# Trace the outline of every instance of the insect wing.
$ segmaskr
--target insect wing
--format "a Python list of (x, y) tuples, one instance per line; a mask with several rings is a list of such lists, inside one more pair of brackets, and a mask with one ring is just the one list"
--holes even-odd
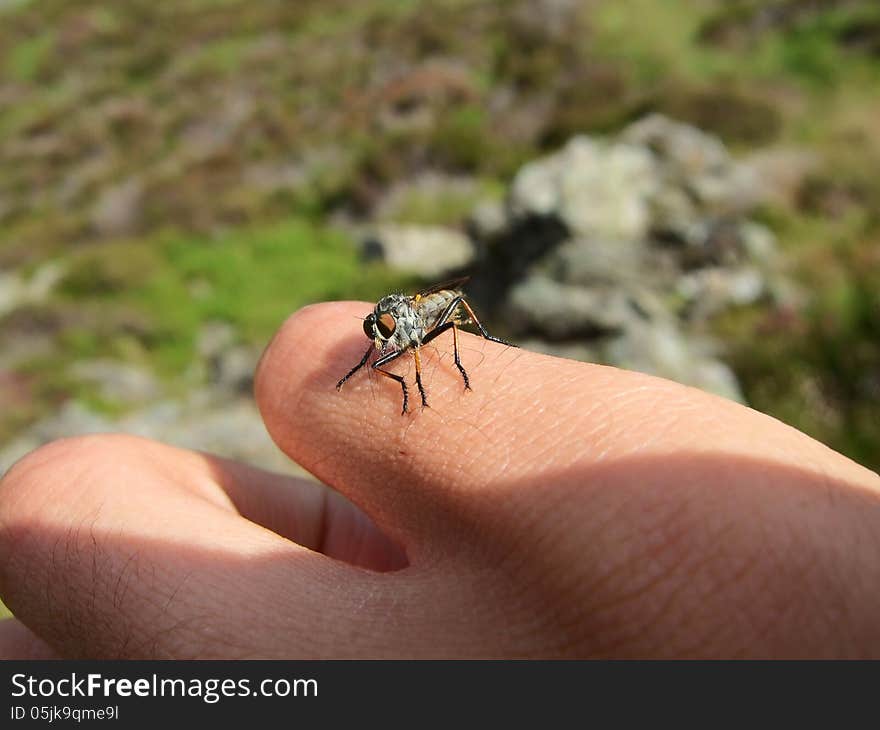
[(469, 276), (458, 278), (444, 281), (430, 286), (417, 292), (412, 298), (422, 298), (441, 291), (451, 290), (452, 291), (459, 291), (470, 278)]

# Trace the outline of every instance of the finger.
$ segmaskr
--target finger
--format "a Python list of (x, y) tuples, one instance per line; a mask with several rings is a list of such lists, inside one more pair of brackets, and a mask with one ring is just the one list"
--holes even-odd
[[(573, 474), (577, 489), (584, 483), (584, 467), (676, 454), (710, 454), (718, 457), (797, 465), (825, 478), (862, 481), (871, 478), (869, 472), (778, 421), (729, 401), (672, 382), (633, 372), (556, 358), (512, 348), (468, 334), (461, 335), (461, 358), (474, 390), (465, 392), (449, 353), (452, 343), (439, 338), (421, 353), (430, 408), (420, 410), (417, 397), (410, 400), (414, 412), (400, 416), (401, 391), (397, 384), (364, 368), (336, 392), (335, 383), (362, 357), (365, 340), (352, 323), (370, 309), (370, 304), (343, 302), (309, 306), (290, 317), (270, 344), (259, 365), (254, 391), (268, 430), (281, 448), (323, 481), (345, 492), (387, 531), (392, 531), (414, 551), (426, 536), (461, 522), (461, 514), (481, 505), (485, 511), (530, 508), (518, 503), (510, 485), (547, 481), (548, 472)], [(395, 372), (407, 374), (407, 355), (397, 360)]]
[(40, 660), (60, 658), (56, 652), (47, 644), (19, 621), (13, 618), (0, 620), (0, 660)]
[(232, 502), (242, 503), (243, 482), (252, 472), (229, 467), (229, 463), (135, 438), (100, 436), (60, 441), (38, 450), (11, 469), (0, 483), (0, 588), (4, 601), (21, 621), (63, 655), (82, 657), (322, 656), (358, 653), (358, 638), (340, 643), (339, 634), (358, 633), (367, 643), (384, 641), (381, 625), (370, 630), (356, 628), (378, 619), (368, 611), (353, 611), (351, 606), (384, 600), (375, 575), (304, 548), (239, 515)]
[[(207, 482), (206, 489), (213, 492), (219, 506), (227, 505), (242, 516), (302, 546), (344, 562), (378, 571), (397, 570), (408, 564), (404, 552), (384, 535), (365, 514), (339, 493), (313, 481), (270, 472), (241, 463), (206, 454), (198, 454), (195, 458), (203, 460), (214, 481)], [(178, 456), (187, 458), (186, 452), (178, 452)]]

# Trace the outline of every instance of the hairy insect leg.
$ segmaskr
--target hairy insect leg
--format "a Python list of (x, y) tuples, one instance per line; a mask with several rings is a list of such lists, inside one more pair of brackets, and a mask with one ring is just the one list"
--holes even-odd
[(469, 390), (471, 389), (467, 373), (460, 361), (458, 342), (458, 328), (454, 321), (448, 321), (435, 328), (423, 338), (422, 345), (427, 344), (444, 332), (452, 329), (453, 333), (454, 361), (463, 378), (465, 389)]
[(489, 333), (480, 321), (462, 294), (451, 301), (437, 321), (437, 327), (444, 325), (449, 321), (454, 321), (453, 316), (456, 310), (461, 306), (466, 310), (471, 322), (479, 329), (480, 333), (485, 339), (512, 347), (516, 347), (516, 345), (494, 336)]
[(490, 335), (483, 325), (479, 320), (467, 301), (462, 298), (460, 303), (467, 312), (470, 319), (479, 330), (481, 334), (485, 339), (512, 347), (517, 347), (516, 345), (500, 338)]
[(420, 394), (423, 407), (428, 407), (426, 396), (421, 377), (421, 362), (419, 348), (415, 347), (412, 351), (415, 362), (415, 370), (416, 374), (415, 376), (418, 389)]
[(346, 381), (365, 365), (373, 350), (373, 345), (370, 345), (359, 363), (352, 368), (336, 385), (336, 389), (339, 390)]
[[(402, 415), (406, 415), (408, 408), (408, 390), (405, 381), (403, 377), (382, 369), (381, 366), (390, 362), (401, 356), (405, 350), (397, 350), (381, 357), (372, 364), (372, 368), (382, 375), (396, 381), (401, 385), (403, 397), (403, 402)], [(421, 383), (419, 385), (421, 392)]]

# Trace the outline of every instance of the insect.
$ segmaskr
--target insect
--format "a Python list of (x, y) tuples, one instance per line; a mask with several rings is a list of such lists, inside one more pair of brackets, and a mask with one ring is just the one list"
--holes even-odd
[(458, 327), (464, 324), (474, 324), (485, 339), (510, 346), (516, 346), (488, 333), (465, 298), (461, 288), (468, 277), (433, 285), (413, 295), (390, 294), (379, 300), (374, 309), (363, 321), (363, 330), (371, 343), (361, 360), (336, 385), (337, 390), (360, 369), (366, 364), (375, 347), (381, 356), (370, 366), (383, 376), (396, 381), (401, 385), (403, 397), (402, 415), (407, 413), (409, 397), (406, 382), (402, 376), (386, 371), (383, 367), (407, 352), (411, 352), (415, 362), (415, 377), (423, 408), (428, 406), (425, 390), (422, 382), (420, 349), (451, 328), (453, 336), (454, 362), (463, 379), (466, 391), (471, 389), (468, 375), (460, 360), (458, 341)]

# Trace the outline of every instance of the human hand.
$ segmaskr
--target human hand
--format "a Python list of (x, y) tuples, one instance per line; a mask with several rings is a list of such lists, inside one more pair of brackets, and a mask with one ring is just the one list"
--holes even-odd
[(256, 376), (256, 398), (270, 434), (286, 453), (368, 513), (379, 529), (332, 489), (127, 436), (94, 436), (54, 442), (23, 459), (0, 481), (0, 592), (18, 618), (0, 624), (0, 654), (11, 656), (222, 658), (251, 657), (880, 657), (880, 478), (836, 453), (767, 416), (708, 394), (645, 375), (548, 357), (463, 335), (462, 356), (474, 390), (466, 393), (449, 357), (423, 352), (430, 408), (401, 417), (397, 384), (364, 372), (336, 393), (334, 385), (364, 351), (356, 321), (370, 305), (348, 302), (310, 306), (289, 319), (267, 349)]

